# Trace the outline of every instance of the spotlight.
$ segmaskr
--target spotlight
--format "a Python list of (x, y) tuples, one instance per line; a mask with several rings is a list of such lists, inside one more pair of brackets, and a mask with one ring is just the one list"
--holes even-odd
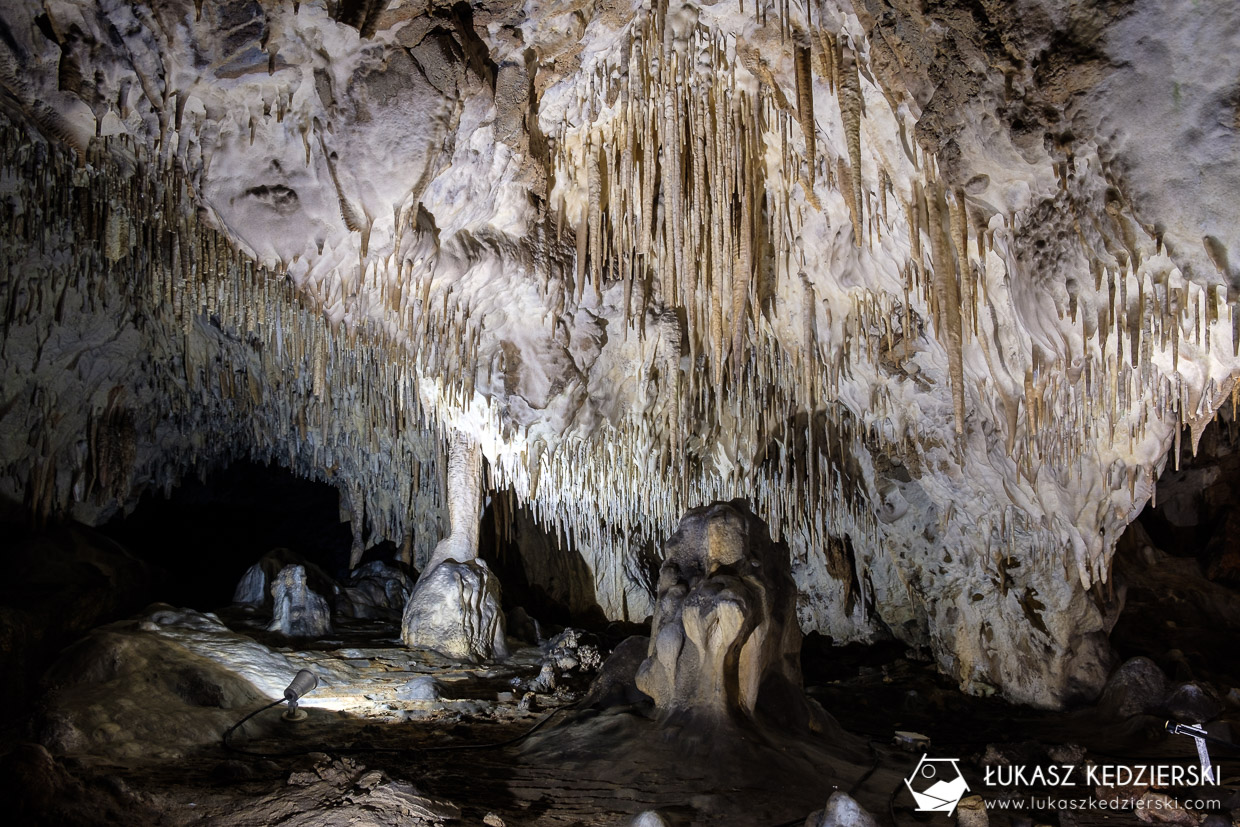
[(1218, 778), (1212, 766), (1206, 742), (1219, 740), (1209, 735), (1202, 724), (1194, 725), (1186, 725), (1171, 721), (1166, 721), (1165, 727), (1168, 733), (1192, 737), (1195, 741), (1203, 775), (1204, 783), (1213, 784), (1219, 783)]
[(283, 714), (283, 719), (289, 721), (297, 721), (304, 720), (307, 716), (307, 712), (298, 709), (298, 700), (304, 695), (317, 687), (318, 679), (313, 673), (306, 669), (301, 669), (284, 692), (284, 698), (288, 704), (288, 708)]

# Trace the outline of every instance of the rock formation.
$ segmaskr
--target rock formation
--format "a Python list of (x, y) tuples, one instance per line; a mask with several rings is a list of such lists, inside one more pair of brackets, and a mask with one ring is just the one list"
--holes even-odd
[(500, 586), (483, 561), (459, 562), (448, 559), (420, 577), (403, 613), (402, 638), (407, 645), (430, 648), (449, 656), (465, 660), (479, 661), (506, 657), (508, 653), (504, 632), (504, 620), (500, 604)]
[(413, 582), (404, 572), (395, 566), (379, 561), (372, 561), (354, 570), (343, 590), (343, 598), (340, 610), (355, 618), (377, 618), (401, 615), (413, 588)]
[[(1240, 313), (1234, 312), (1240, 218), (1234, 3), (1028, 1), (963, 13), (959, 4), (867, 0), (622, 4), (393, 2), (6, 2), (0, 48), (0, 269), (0, 503), (35, 520), (66, 515), (96, 525), (156, 490), (239, 457), (271, 460), (340, 488), (355, 550), (389, 539), (421, 570), (473, 547), (452, 517), (444, 465), (464, 437), (484, 491), (506, 491), (582, 554), (607, 617), (640, 620), (654, 596), (646, 558), (689, 507), (742, 496), (790, 549), (800, 625), (843, 642), (894, 638), (931, 650), (940, 669), (969, 691), (1052, 708), (1100, 691), (1112, 658), (1106, 640), (1120, 606), (1108, 586), (1116, 538), (1145, 504), (1174, 444), (1192, 442), (1237, 389)], [(491, 595), (484, 571), (462, 569), (454, 581)]]
[(437, 544), (404, 609), (401, 635), (407, 645), (428, 647), (453, 657), (471, 660), (486, 660), (506, 657), (505, 618), (501, 607), (500, 584), (484, 561), (478, 559), (478, 525), (481, 494), (482, 462), (480, 448), (461, 434), (451, 438), (447, 467), (449, 534)]
[(324, 597), (329, 604), (334, 603), (340, 591), (339, 585), (323, 569), (287, 548), (276, 548), (268, 552), (245, 572), (238, 582), (232, 598), (233, 603), (251, 607), (269, 612), (273, 610), (273, 591), (280, 572), (289, 566), (299, 566), (303, 568), (308, 589)]
[(799, 661), (801, 638), (795, 615), (796, 589), (791, 577), (787, 549), (771, 541), (764, 526), (740, 501), (695, 509), (687, 513), (665, 547), (666, 559), (661, 571), (648, 657), (637, 672), (637, 687), (653, 699), (662, 719), (690, 716), (724, 722), (735, 716), (755, 717), (763, 700), (780, 705), (805, 703), (798, 695), (801, 684)]
[(268, 628), (289, 637), (298, 638), (319, 638), (332, 632), (331, 607), (327, 598), (310, 589), (305, 567), (301, 565), (290, 565), (281, 569), (272, 582), (271, 589), (273, 605), (273, 618)]

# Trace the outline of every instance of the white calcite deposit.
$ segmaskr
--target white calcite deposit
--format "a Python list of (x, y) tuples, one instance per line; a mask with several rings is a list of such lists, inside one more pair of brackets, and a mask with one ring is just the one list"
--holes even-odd
[(8, 125), (0, 136), (0, 224), (3, 230), (0, 492), (30, 511), (100, 521), (142, 492), (243, 454), (277, 460), (341, 489), (358, 538), (395, 540), (421, 566), (446, 534), (444, 463), (449, 442), (470, 444), (485, 459), (484, 492), (506, 489), (584, 557), (607, 615), (640, 621), (655, 598), (634, 562), (640, 550), (667, 537), (687, 508), (743, 496), (790, 546), (801, 626), (846, 642), (891, 636), (932, 650), (939, 666), (968, 689), (1049, 707), (1099, 690), (1112, 663), (1105, 638), (1121, 604), (1108, 581), (1115, 538), (1147, 501), (1170, 446), (1199, 432), (1234, 392), (1239, 339), (1230, 300), (1240, 239), (1237, 10), (1232, 4), (1026, 2), (1001, 5), (988, 20), (909, 2), (500, 3), (472, 8), (420, 2), (7, 3), (0, 66)]

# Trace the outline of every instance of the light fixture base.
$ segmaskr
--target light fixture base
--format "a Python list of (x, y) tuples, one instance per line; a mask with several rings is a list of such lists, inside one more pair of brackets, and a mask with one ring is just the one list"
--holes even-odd
[(295, 722), (305, 720), (308, 716), (307, 712), (299, 708), (294, 709), (287, 709), (282, 715), (282, 719), (286, 721)]

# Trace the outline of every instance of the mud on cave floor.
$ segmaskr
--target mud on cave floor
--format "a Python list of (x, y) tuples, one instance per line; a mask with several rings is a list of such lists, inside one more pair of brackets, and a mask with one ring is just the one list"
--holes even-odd
[[(1195, 761), (1193, 741), (1165, 734), (1160, 715), (1110, 716), (1094, 707), (1059, 713), (1012, 707), (999, 699), (966, 696), (902, 644), (833, 648), (811, 635), (803, 651), (807, 692), (835, 717), (843, 731), (816, 737), (786, 738), (755, 730), (724, 734), (658, 728), (647, 708), (619, 705), (598, 711), (580, 706), (590, 676), (569, 677), (553, 692), (538, 693), (533, 711), (521, 707), (523, 688), (513, 684), (537, 676), (542, 653), (535, 647), (518, 648), (505, 663), (471, 666), (400, 645), (396, 623), (343, 620), (332, 638), (293, 649), (263, 630), (259, 619), (235, 609), (219, 613), (228, 630), (205, 616), (168, 610), (154, 631), (150, 620), (122, 621), (95, 632), (124, 641), (159, 630), (192, 660), (217, 647), (247, 675), (264, 666), (264, 650), (284, 658), (289, 667), (258, 688), (273, 699), (298, 665), (310, 665), (325, 678), (303, 701), (307, 720), (285, 723), (278, 707), (261, 713), (233, 737), (234, 752), (209, 737), (263, 704), (256, 696), (208, 711), (220, 698), (208, 697), (174, 715), (212, 714), (197, 746), (137, 743), (125, 749), (80, 744), (57, 761), (27, 744), (5, 758), (8, 799), (35, 812), (40, 794), (56, 797), (43, 823), (303, 825), (355, 824), (624, 825), (637, 813), (656, 808), (669, 824), (799, 825), (837, 789), (847, 791), (884, 824), (952, 823), (946, 816), (915, 813), (903, 780), (915, 769), (923, 748), (899, 749), (892, 740), (898, 730), (928, 735), (931, 756), (959, 758), (970, 788), (989, 799), (1055, 793), (1050, 788), (1009, 790), (983, 785), (981, 764), (1092, 760), (1099, 764)], [(990, 824), (1139, 824), (1134, 812), (1077, 812), (1027, 811), (1029, 823), (991, 812)], [(399, 692), (413, 678), (434, 679), (437, 700), (402, 700)], [(1224, 767), (1222, 799), (1236, 797), (1236, 759), (1215, 755)], [(129, 675), (155, 717), (163, 696), (140, 685), (151, 676)], [(110, 703), (81, 686), (82, 698), (51, 694), (60, 704)]]

